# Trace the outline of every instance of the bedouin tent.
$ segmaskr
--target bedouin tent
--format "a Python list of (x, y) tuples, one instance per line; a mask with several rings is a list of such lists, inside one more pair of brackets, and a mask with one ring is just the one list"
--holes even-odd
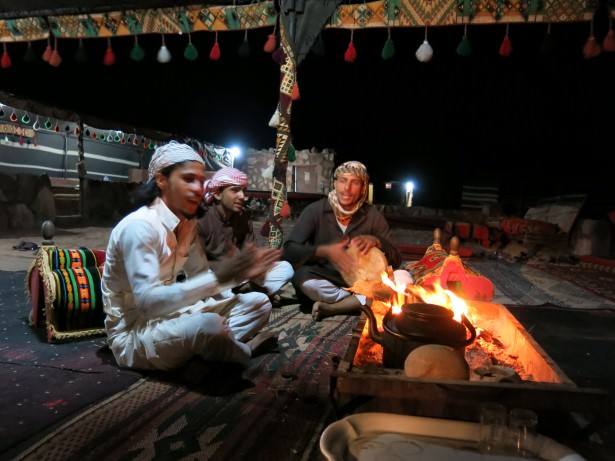
[[(119, 36), (135, 36), (134, 58), (138, 60), (139, 52), (137, 37), (142, 34), (165, 34), (230, 31), (269, 27), (273, 29), (268, 46), (280, 68), (279, 100), (277, 108), (269, 123), (277, 129), (271, 196), (270, 216), (278, 215), (287, 197), (286, 174), (288, 162), (295, 160), (290, 127), (292, 103), (299, 98), (297, 67), (313, 46), (321, 31), (328, 28), (347, 29), (351, 35), (344, 59), (352, 63), (356, 57), (352, 39), (355, 29), (418, 27), (425, 29), (425, 39), (416, 53), (417, 60), (428, 62), (433, 53), (428, 40), (429, 28), (455, 25), (506, 24), (507, 28), (499, 52), (504, 57), (512, 51), (508, 33), (508, 25), (517, 23), (530, 24), (565, 22), (588, 22), (588, 38), (582, 53), (588, 59), (600, 52), (600, 46), (593, 35), (593, 20), (597, 9), (606, 5), (605, 1), (582, 0), (569, 2), (512, 0), (505, 2), (486, 2), (479, 0), (434, 0), (427, 2), (412, 0), (343, 1), (339, 0), (283, 0), (277, 1), (221, 0), (203, 3), (179, 1), (148, 0), (144, 2), (131, 2), (107, 0), (91, 0), (86, 3), (76, 0), (56, 2), (42, 0), (17, 2), (2, 0), (0, 4), (0, 40), (5, 48), (0, 63), (3, 67), (11, 65), (8, 50), (12, 42), (48, 41), (45, 58), (51, 65), (62, 65), (57, 50), (57, 41), (66, 38), (99, 38), (107, 40)], [(270, 226), (269, 244), (277, 248), (282, 242), (281, 227)], [(459, 54), (467, 53), (470, 47), (465, 32), (457, 50)], [(615, 40), (610, 29), (603, 46), (615, 47)], [(394, 47), (390, 39), (383, 50), (383, 56), (394, 53)], [(187, 45), (184, 55), (188, 60), (194, 51)], [(216, 45), (210, 52), (210, 59), (216, 59)], [(613, 17), (613, 11), (607, 11), (608, 16)]]

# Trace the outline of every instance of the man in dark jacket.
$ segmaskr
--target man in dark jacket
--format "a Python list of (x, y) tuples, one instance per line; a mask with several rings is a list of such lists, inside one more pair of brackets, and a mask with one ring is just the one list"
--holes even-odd
[(333, 189), (327, 197), (308, 205), (300, 215), (283, 247), (283, 259), (288, 261), (296, 268), (292, 281), (302, 306), (311, 305), (312, 316), (316, 321), (332, 315), (360, 313), (360, 307), (366, 303), (366, 296), (353, 294), (341, 287), (348, 286), (341, 274), (353, 271), (354, 258), (346, 251), (348, 247), (355, 247), (361, 254), (366, 254), (374, 247), (379, 248), (384, 254), (390, 267), (397, 268), (401, 262), (401, 255), (393, 242), (390, 227), (382, 214), (366, 202), (369, 180), (366, 168), (361, 162), (349, 161), (339, 166), (334, 173)]

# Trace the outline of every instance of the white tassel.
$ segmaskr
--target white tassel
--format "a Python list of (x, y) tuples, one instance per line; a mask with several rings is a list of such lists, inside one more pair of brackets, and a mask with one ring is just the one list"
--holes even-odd
[(280, 122), (280, 115), (279, 108), (276, 108), (275, 112), (274, 113), (268, 123), (268, 127), (269, 126), (273, 128), (277, 128), (279, 126)]
[(426, 39), (417, 50), (415, 54), (417, 60), (424, 63), (428, 62), (432, 59), (433, 55), (433, 49)]
[(161, 63), (167, 63), (171, 60), (171, 56), (170, 52), (166, 46), (162, 45), (157, 54), (157, 61)]

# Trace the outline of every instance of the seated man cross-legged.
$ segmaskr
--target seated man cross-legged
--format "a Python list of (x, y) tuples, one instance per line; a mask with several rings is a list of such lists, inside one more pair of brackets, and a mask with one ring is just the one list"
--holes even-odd
[[(198, 219), (197, 230), (201, 244), (205, 251), (210, 264), (213, 270), (229, 257), (239, 253), (244, 246), (255, 242), (255, 236), (252, 223), (244, 209), (246, 197), (245, 191), (248, 184), (248, 176), (243, 172), (233, 167), (226, 167), (217, 171), (204, 185), (205, 191), (203, 207), (203, 216)], [(285, 261), (276, 261), (267, 272), (258, 277), (250, 278), (250, 289), (265, 292), (274, 303), (279, 302), (279, 291), (291, 278), (294, 272), (291, 264)]]
[(401, 255), (392, 240), (392, 235), (388, 223), (382, 214), (366, 202), (369, 181), (366, 168), (361, 162), (350, 161), (338, 166), (334, 173), (333, 188), (328, 196), (308, 205), (299, 216), (288, 238), (284, 243), (283, 259), (292, 263), (295, 268), (295, 273), (292, 281), (298, 296), (304, 307), (310, 304), (313, 320), (319, 320), (325, 317), (342, 314), (358, 314), (367, 301), (364, 295), (352, 293), (342, 288), (348, 285), (341, 274), (351, 273), (355, 261), (346, 248), (353, 247), (361, 254), (367, 254), (374, 246), (383, 252), (389, 266), (396, 268), (401, 264)]
[(279, 250), (258, 248), (253, 245), (247, 245), (212, 271), (196, 234), (196, 216), (202, 199), (206, 168), (202, 157), (188, 145), (172, 141), (156, 149), (149, 164), (148, 181), (140, 190), (142, 205), (119, 222), (110, 234), (101, 284), (108, 344), (119, 366), (128, 368), (148, 370), (169, 370), (182, 367), (195, 358), (207, 361), (246, 364), (253, 357), (273, 350), (277, 345), (277, 335), (262, 329), (268, 325), (272, 306), (266, 295), (261, 293), (234, 295), (230, 290), (238, 281), (263, 274), (280, 257)]

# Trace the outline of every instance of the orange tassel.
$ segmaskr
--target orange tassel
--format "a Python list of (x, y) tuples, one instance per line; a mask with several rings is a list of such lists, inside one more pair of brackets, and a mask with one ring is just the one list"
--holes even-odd
[(583, 54), (585, 59), (589, 59), (593, 58), (597, 56), (602, 52), (601, 48), (596, 39), (592, 34), (587, 40), (583, 48)]
[(209, 56), (210, 60), (217, 61), (219, 60), (221, 53), (219, 46), (217, 41), (216, 41), (213, 46), (212, 48)]
[(357, 54), (356, 50), (352, 41), (350, 41), (347, 49), (344, 56), (344, 60), (347, 62), (353, 62), (356, 60)]
[(295, 82), (295, 83), (292, 90), (291, 96), (291, 100), (295, 101), (300, 100), (300, 96), (299, 87), (297, 82)]
[(276, 38), (275, 34), (269, 34), (266, 42), (264, 46), (264, 51), (268, 53), (272, 53), (276, 48), (277, 45)]
[(110, 66), (114, 64), (116, 60), (116, 58), (111, 46), (110, 38), (108, 38), (107, 41), (107, 48), (105, 53), (103, 62), (105, 66)]
[(499, 55), (503, 57), (509, 57), (512, 52), (512, 45), (509, 37), (508, 34), (506, 34), (501, 45), (499, 49)]
[(50, 44), (49, 41), (44, 52), (42, 56), (42, 60), (48, 63), (51, 57), (52, 51), (52, 49)]
[(615, 52), (615, 31), (611, 28), (607, 33), (602, 43), (602, 49), (607, 52)]
[(12, 62), (7, 50), (6, 43), (3, 43), (3, 46), (4, 50), (2, 56), (0, 60), (0, 66), (3, 68), (7, 68), (11, 67)]
[(58, 67), (61, 64), (62, 60), (61, 56), (58, 53), (57, 48), (53, 50), (49, 59), (49, 64), (54, 67)]

